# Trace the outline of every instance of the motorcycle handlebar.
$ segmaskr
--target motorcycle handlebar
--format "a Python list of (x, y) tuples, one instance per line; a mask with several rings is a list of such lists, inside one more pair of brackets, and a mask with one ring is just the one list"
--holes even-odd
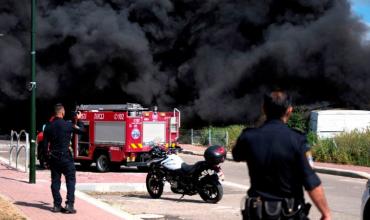
[(152, 156), (159, 157), (164, 157), (169, 154), (176, 154), (180, 152), (182, 152), (183, 149), (181, 147), (177, 146), (173, 148), (170, 148), (166, 149), (165, 147), (161, 146), (153, 146), (151, 150), (150, 149), (150, 153)]

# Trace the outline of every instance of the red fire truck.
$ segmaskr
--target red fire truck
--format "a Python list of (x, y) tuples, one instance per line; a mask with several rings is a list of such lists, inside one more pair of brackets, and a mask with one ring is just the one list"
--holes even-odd
[(122, 165), (131, 166), (138, 166), (138, 168), (144, 168), (146, 164), (145, 162), (149, 157), (148, 153), (152, 146), (160, 144), (166, 147), (175, 147), (179, 136), (180, 120), (180, 111), (176, 108), (170, 112), (159, 112), (155, 106), (153, 110), (144, 109), (140, 104), (127, 103), (120, 105), (79, 105), (76, 110), (81, 112), (81, 119), (86, 130), (85, 134), (74, 134), (72, 140), (72, 148), (75, 161), (86, 167), (95, 162), (98, 171), (105, 172), (113, 168), (118, 168)]

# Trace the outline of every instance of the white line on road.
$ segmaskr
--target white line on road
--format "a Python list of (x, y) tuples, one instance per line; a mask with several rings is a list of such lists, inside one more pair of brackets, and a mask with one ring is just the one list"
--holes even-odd
[(244, 190), (248, 190), (250, 186), (248, 185), (244, 185), (236, 183), (225, 181), (223, 181), (222, 184), (223, 185), (231, 187), (240, 189)]

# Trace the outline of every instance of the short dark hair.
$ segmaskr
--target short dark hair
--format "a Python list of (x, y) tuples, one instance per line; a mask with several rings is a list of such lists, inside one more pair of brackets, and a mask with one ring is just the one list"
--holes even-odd
[(60, 111), (64, 109), (64, 106), (60, 103), (58, 103), (54, 105), (54, 114), (58, 114)]
[(287, 92), (280, 90), (276, 90), (264, 95), (264, 102), (263, 106), (265, 114), (267, 119), (278, 119), (282, 117), (285, 113), (288, 108), (288, 107), (292, 106), (292, 101), (290, 96)]

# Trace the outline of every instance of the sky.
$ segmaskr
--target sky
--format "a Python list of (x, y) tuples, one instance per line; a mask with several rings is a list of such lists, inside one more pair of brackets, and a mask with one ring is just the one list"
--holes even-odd
[(364, 21), (370, 25), (370, 0), (351, 0), (352, 4), (352, 10), (353, 10), (355, 14), (359, 15)]
[(369, 30), (366, 37), (365, 38), (366, 40), (370, 40), (370, 0), (351, 0), (352, 4), (352, 8), (353, 12), (357, 15), (369, 26)]

